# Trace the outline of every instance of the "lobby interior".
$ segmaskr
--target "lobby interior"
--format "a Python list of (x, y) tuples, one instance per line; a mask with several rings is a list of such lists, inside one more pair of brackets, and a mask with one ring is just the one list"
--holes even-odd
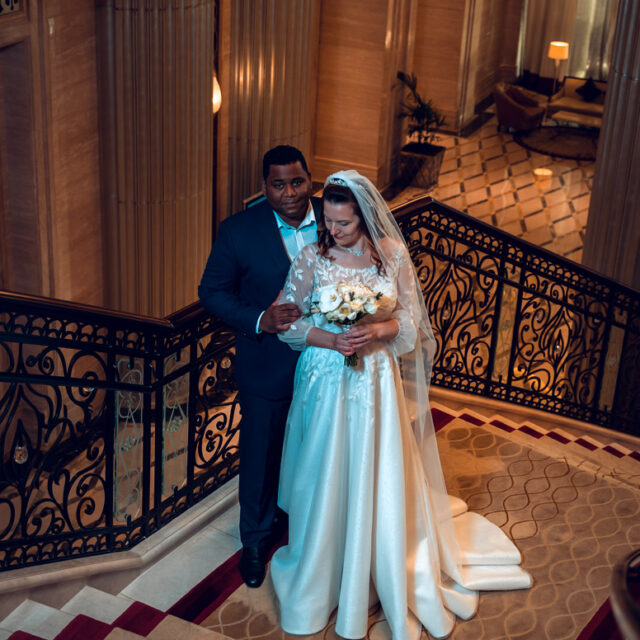
[[(419, 91), (443, 111), (448, 121), (438, 140), (446, 149), (438, 183), (430, 189), (409, 185), (389, 198), (397, 207), (428, 195), (469, 216), (636, 289), (640, 289), (640, 59), (640, 9), (634, 0), (616, 2), (617, 34), (610, 51), (605, 112), (595, 161), (553, 157), (520, 146), (511, 131), (499, 130), (491, 95), (496, 82), (518, 82), (534, 35), (537, 85), (544, 96), (556, 70), (545, 54), (551, 38), (572, 42), (576, 12), (587, 0), (293, 0), (100, 0), (0, 0), (0, 290), (100, 310), (156, 322), (192, 304), (217, 225), (261, 189), (261, 156), (267, 148), (283, 142), (303, 149), (316, 184), (337, 169), (353, 168), (370, 177), (379, 189), (390, 192), (399, 176), (407, 125), (397, 116), (404, 93), (395, 76), (400, 69), (417, 74)], [(636, 517), (640, 510), (639, 438), (548, 413), (432, 386), (434, 406), (445, 418), (441, 438), (453, 469), (461, 459), (474, 473), (455, 468), (447, 480), (480, 511), (495, 512), (498, 524), (513, 528), (539, 588), (510, 597), (488, 593), (477, 619), (457, 626), (454, 637), (497, 639), (496, 628), (511, 638), (594, 638), (580, 635), (606, 606), (611, 568), (627, 548), (640, 546)], [(131, 550), (7, 571), (0, 582), (0, 640), (24, 629), (38, 638), (56, 638), (82, 614), (110, 626), (111, 638), (172, 638), (203, 632), (202, 638), (282, 637), (269, 588), (252, 594), (242, 589), (219, 602), (207, 592), (233, 563), (239, 548), (237, 486), (234, 478)], [(554, 477), (536, 498), (527, 488), (528, 474), (511, 473), (512, 488), (490, 497), (481, 483), (494, 472), (492, 456), (507, 468), (531, 463), (539, 485)], [(163, 621), (163, 630), (114, 624), (134, 603), (145, 620)], [(370, 638), (388, 638), (381, 612), (373, 609)], [(612, 531), (570, 520), (573, 513), (587, 514), (589, 522), (609, 521)], [(212, 113), (212, 75), (221, 88), (221, 109)], [(200, 625), (200, 631), (179, 626), (179, 620)], [(187, 612), (196, 600), (202, 604), (196, 616)], [(560, 65), (559, 78), (569, 71), (567, 60)], [(567, 463), (555, 477), (557, 458)], [(170, 462), (180, 468), (187, 454)], [(176, 448), (187, 447), (177, 434)], [(573, 548), (568, 538), (582, 536)]]

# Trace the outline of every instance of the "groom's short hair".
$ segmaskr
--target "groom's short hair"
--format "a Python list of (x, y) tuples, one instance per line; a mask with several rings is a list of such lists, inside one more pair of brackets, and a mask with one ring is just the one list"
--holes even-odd
[(269, 174), (271, 165), (276, 165), (280, 166), (285, 165), (292, 164), (299, 161), (305, 172), (309, 175), (309, 172), (305, 158), (300, 150), (290, 145), (278, 145), (265, 153), (263, 159), (263, 177), (265, 181)]

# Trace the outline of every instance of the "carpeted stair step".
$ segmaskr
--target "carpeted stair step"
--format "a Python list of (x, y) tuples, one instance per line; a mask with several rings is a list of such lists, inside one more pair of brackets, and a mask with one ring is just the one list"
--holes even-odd
[(71, 622), (55, 637), (55, 640), (104, 640), (108, 637), (112, 630), (112, 626), (99, 620), (96, 620), (86, 615), (81, 614), (75, 616)]
[[(9, 631), (27, 633), (41, 640), (54, 640), (63, 629), (72, 622), (75, 616), (46, 605), (27, 599), (20, 604), (16, 609), (0, 622), (0, 627)], [(28, 636), (18, 636), (14, 634), (10, 636), (10, 640), (27, 640)]]
[(83, 615), (110, 625), (135, 602), (126, 596), (118, 595), (113, 595), (86, 585), (81, 591), (80, 591), (60, 609), (60, 610), (73, 615)]

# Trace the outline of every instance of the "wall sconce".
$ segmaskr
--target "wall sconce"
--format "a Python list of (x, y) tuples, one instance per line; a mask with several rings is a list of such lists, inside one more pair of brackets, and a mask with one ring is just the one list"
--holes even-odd
[(215, 70), (213, 74), (212, 89), (212, 111), (215, 115), (220, 109), (222, 100), (220, 87)]

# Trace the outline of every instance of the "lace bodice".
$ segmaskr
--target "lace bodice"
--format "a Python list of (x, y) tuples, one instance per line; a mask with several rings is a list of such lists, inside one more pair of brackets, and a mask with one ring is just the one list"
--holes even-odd
[(360, 323), (385, 321), (391, 318), (397, 320), (399, 327), (398, 335), (388, 344), (397, 356), (414, 348), (416, 337), (416, 328), (403, 303), (413, 283), (412, 264), (405, 264), (405, 252), (399, 251), (393, 252), (386, 274), (379, 274), (376, 267), (358, 268), (345, 267), (320, 255), (316, 243), (303, 248), (292, 264), (283, 289), (283, 299), (298, 306), (304, 314), (287, 331), (279, 335), (280, 339), (289, 344), (293, 349), (302, 350), (307, 346), (306, 339), (309, 330), (314, 326), (332, 332), (340, 332), (342, 328), (328, 322), (323, 314), (318, 313), (305, 317), (311, 308), (315, 293), (325, 286), (344, 283), (366, 285), (372, 292), (382, 294), (375, 314), (365, 316)]

